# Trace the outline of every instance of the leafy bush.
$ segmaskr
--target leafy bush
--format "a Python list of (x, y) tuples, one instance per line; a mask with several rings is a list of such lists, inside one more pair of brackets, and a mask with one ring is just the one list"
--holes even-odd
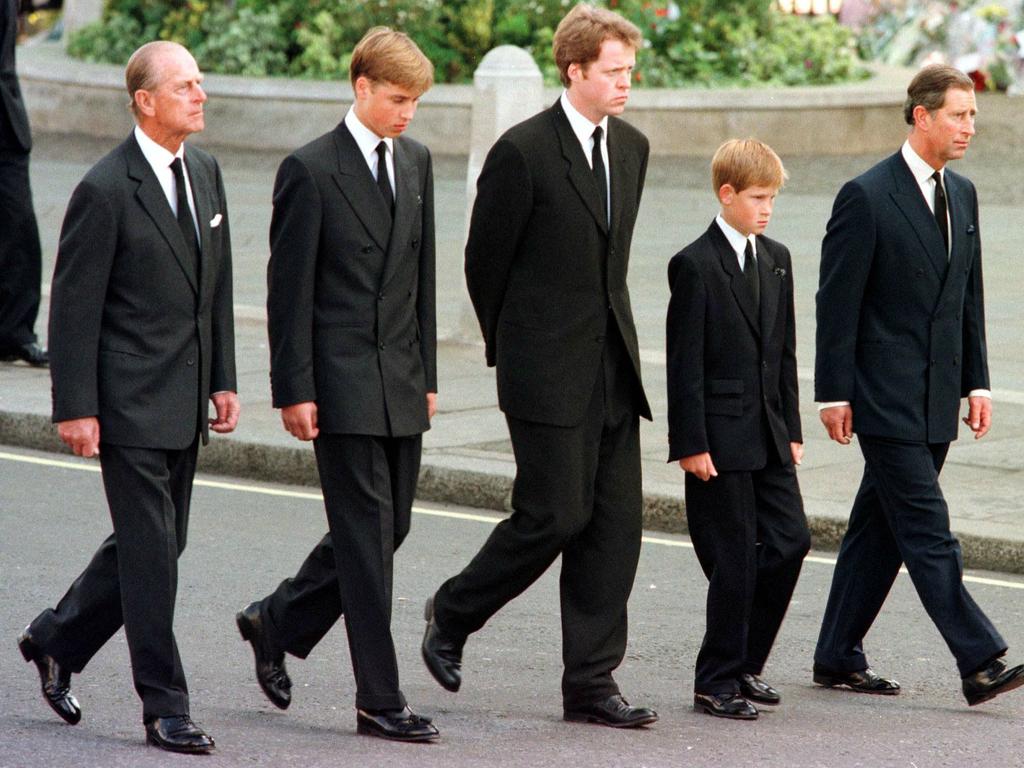
[[(122, 64), (139, 44), (157, 38), (176, 40), (189, 48), (206, 71), (253, 75), (281, 75), (327, 79), (345, 79), (352, 49), (367, 28), (382, 23), (408, 32), (434, 64), (438, 82), (468, 82), (485, 53), (499, 44), (521, 45), (533, 55), (549, 83), (558, 83), (550, 45), (557, 24), (577, 0), (107, 0), (103, 20), (74, 34), (68, 47), (72, 56)], [(645, 35), (644, 50), (638, 55), (637, 84), (653, 86), (785, 84), (811, 84), (835, 82), (864, 76), (856, 55), (853, 35), (830, 17), (807, 19), (778, 14), (766, 0), (608, 0), (604, 3), (637, 24)]]

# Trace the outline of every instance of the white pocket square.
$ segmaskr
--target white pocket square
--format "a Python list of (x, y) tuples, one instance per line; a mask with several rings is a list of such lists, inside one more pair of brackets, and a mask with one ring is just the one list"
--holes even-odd
[(222, 220), (222, 214), (218, 213), (210, 222), (210, 227), (215, 228), (219, 226)]

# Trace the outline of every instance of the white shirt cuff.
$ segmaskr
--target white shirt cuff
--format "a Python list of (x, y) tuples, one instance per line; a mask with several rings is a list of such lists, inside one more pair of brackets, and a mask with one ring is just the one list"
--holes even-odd
[(851, 402), (847, 401), (832, 401), (828, 402), (822, 402), (817, 404), (818, 410), (819, 412), (828, 408), (844, 406), (849, 406)]

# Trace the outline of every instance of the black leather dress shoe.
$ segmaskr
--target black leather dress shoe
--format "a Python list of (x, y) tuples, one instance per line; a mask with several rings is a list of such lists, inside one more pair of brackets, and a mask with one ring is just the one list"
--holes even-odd
[(188, 715), (178, 715), (151, 719), (145, 726), (147, 743), (168, 751), (181, 753), (202, 754), (212, 751), (215, 747), (214, 740), (193, 722)]
[(285, 667), (284, 653), (275, 654), (270, 651), (259, 603), (255, 601), (236, 614), (236, 623), (243, 639), (252, 645), (255, 661), (256, 678), (265, 695), (276, 706), (281, 709), (287, 709), (291, 701), (291, 690), (292, 684)]
[(650, 725), (658, 720), (658, 714), (650, 708), (630, 706), (626, 700), (619, 694), (615, 694), (603, 699), (589, 704), (564, 711), (564, 720), (571, 722), (593, 723), (618, 728), (630, 728)]
[(741, 695), (736, 693), (714, 694), (704, 694), (694, 693), (694, 708), (698, 711), (702, 711), (712, 716), (731, 719), (754, 720), (758, 718), (759, 713), (755, 706)]
[(421, 647), (423, 659), (428, 669), (437, 682), (448, 691), (455, 692), (459, 690), (461, 683), (461, 664), (464, 640), (451, 637), (443, 633), (436, 623), (433, 612), (433, 598), (428, 598), (425, 607), (426, 628)]
[(44, 653), (34, 642), (29, 627), (26, 627), (17, 640), (20, 651), (26, 661), (35, 662), (40, 678), (42, 693), (47, 704), (64, 720), (73, 726), (81, 720), (81, 709), (77, 700), (71, 693), (70, 688), (71, 672), (63, 668), (50, 656)]
[(414, 714), (408, 707), (400, 710), (371, 710), (357, 709), (357, 733), (396, 741), (415, 742), (433, 741), (439, 737), (438, 729), (432, 725), (430, 718)]
[(859, 671), (851, 672), (841, 672), (829, 670), (816, 664), (813, 669), (813, 680), (816, 684), (829, 687), (845, 686), (856, 692), (881, 695), (898, 695), (901, 687), (897, 681), (884, 678), (878, 675), (869, 667)]
[(995, 659), (986, 667), (962, 679), (962, 691), (970, 707), (989, 700), (1000, 694), (1014, 689), (1024, 684), (1024, 664), (1009, 668), (1002, 659)]
[(48, 367), (49, 363), (48, 351), (35, 342), (32, 342), (15, 348), (8, 349), (0, 354), (0, 360), (7, 361), (12, 361), (21, 360), (35, 367)]
[(776, 690), (757, 675), (751, 674), (742, 674), (738, 680), (741, 695), (745, 698), (765, 704), (774, 705), (779, 704), (781, 700), (780, 694)]

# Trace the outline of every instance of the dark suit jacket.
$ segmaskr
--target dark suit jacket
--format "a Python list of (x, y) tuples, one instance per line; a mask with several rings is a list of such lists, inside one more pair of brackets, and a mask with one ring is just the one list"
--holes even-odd
[[(219, 166), (210, 155), (188, 144), (185, 154), (201, 233), (201, 269), (198, 277), (191, 267), (184, 239), (159, 182), (132, 135), (93, 167), (74, 191), (63, 224), (52, 287), (49, 332), (54, 422), (98, 415), (102, 442), (145, 448), (182, 449), (192, 444), (199, 429), (207, 441), (207, 402), (210, 392), (236, 390), (230, 237), (225, 196)], [(219, 214), (219, 226), (210, 227)]]
[(17, 32), (17, 22), (18, 0), (0, 0), (0, 151), (13, 151), (28, 152), (31, 148), (31, 138), (28, 118), (22, 97), (16, 73), (15, 52)]
[(757, 261), (760, 279), (760, 309), (758, 313), (736, 255), (717, 223), (713, 221), (706, 233), (671, 258), (668, 272), (671, 295), (666, 324), (669, 439), (669, 461), (708, 451), (719, 471), (751, 471), (765, 467), (770, 439), (785, 465), (791, 462), (790, 442), (802, 442), (796, 365), (792, 267), (789, 251), (780, 243), (763, 236), (757, 236)]
[(845, 185), (837, 196), (822, 247), (817, 309), (816, 401), (851, 401), (855, 433), (929, 443), (949, 442), (957, 437), (960, 399), (976, 388), (989, 388), (983, 305), (981, 248), (976, 191), (970, 181), (948, 169), (943, 173), (951, 221), (951, 253), (948, 263), (942, 238), (929, 207), (901, 154), (896, 153)]
[(608, 124), (611, 212), (610, 229), (593, 173), (558, 101), (554, 106), (508, 130), (490, 150), (480, 175), (465, 254), (467, 286), (484, 336), (488, 365), (497, 365), (498, 406), (513, 418), (569, 427), (582, 421), (601, 362), (610, 316), (626, 346), (636, 377), (640, 415), (650, 419), (650, 410), (641, 386), (638, 344), (626, 281), (631, 238), (644, 182), (649, 149), (646, 137), (623, 121), (611, 117)]
[(314, 400), (318, 405), (318, 428), (329, 433), (406, 436), (429, 430), (425, 393), (437, 390), (432, 163), (428, 148), (403, 136), (394, 141), (395, 185), (394, 227), (374, 179), (350, 132), (342, 122), (331, 132), (298, 149), (281, 163), (275, 184), (270, 239), (268, 315), (271, 352), (271, 381), (275, 408)]

